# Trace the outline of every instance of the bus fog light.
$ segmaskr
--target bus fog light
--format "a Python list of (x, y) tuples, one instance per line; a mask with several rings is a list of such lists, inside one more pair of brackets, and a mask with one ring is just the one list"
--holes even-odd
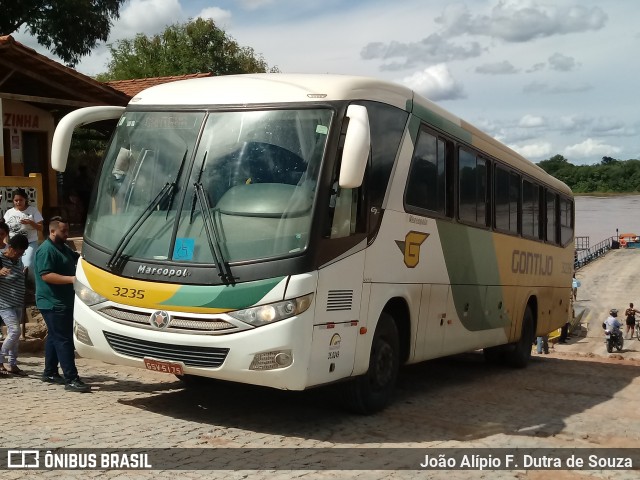
[(74, 331), (75, 335), (79, 342), (83, 343), (90, 346), (94, 346), (91, 340), (88, 332), (86, 328), (76, 322), (74, 325)]
[(292, 364), (292, 357), (289, 353), (283, 352), (281, 352), (276, 355), (274, 359), (276, 363), (277, 364), (281, 367), (286, 367)]
[(293, 357), (290, 350), (280, 351), (264, 352), (256, 354), (248, 370), (271, 370), (289, 367), (293, 362)]

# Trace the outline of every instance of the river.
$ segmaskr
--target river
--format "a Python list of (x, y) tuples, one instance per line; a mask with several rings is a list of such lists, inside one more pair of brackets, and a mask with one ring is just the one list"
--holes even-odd
[(575, 236), (589, 236), (591, 246), (607, 238), (616, 235), (616, 228), (620, 234), (629, 232), (640, 234), (640, 195), (622, 195), (605, 197), (585, 196), (575, 196)]

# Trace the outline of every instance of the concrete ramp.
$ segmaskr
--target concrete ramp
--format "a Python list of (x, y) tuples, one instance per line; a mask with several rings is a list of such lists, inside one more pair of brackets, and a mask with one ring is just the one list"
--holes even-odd
[[(567, 344), (556, 344), (554, 348), (558, 351), (574, 351), (604, 356), (608, 356), (604, 343), (604, 334), (601, 324), (607, 317), (611, 308), (618, 308), (619, 318), (624, 325), (624, 312), (631, 302), (640, 311), (640, 249), (620, 249), (610, 251), (605, 255), (590, 263), (577, 272), (576, 277), (581, 283), (577, 293), (577, 300), (574, 304), (575, 317), (572, 326), (573, 333)], [(640, 359), (640, 343), (637, 339), (625, 340), (625, 347), (620, 354), (625, 358)]]

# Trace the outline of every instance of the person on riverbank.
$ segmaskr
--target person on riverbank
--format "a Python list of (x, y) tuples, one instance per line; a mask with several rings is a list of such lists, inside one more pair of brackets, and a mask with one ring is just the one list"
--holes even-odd
[(542, 354), (544, 350), (544, 354), (549, 354), (548, 335), (549, 334), (545, 335), (539, 336), (537, 338), (537, 352), (538, 354)]
[[(79, 378), (75, 362), (73, 335), (73, 322), (75, 269), (79, 255), (66, 245), (69, 232), (69, 222), (58, 216), (51, 218), (49, 225), (49, 236), (37, 250), (35, 258), (36, 304), (44, 319), (48, 332), (45, 348), (45, 367), (41, 378), (43, 382), (65, 384), (66, 391), (79, 392), (90, 392), (90, 387)], [(64, 380), (58, 372), (58, 363), (63, 370)]]
[(634, 304), (630, 303), (628, 308), (625, 311), (625, 317), (626, 329), (625, 336), (630, 340), (633, 336), (636, 320), (636, 314), (640, 312), (634, 308)]
[(13, 194), (13, 201), (14, 207), (8, 210), (4, 215), (4, 219), (9, 227), (11, 237), (18, 234), (25, 235), (29, 242), (29, 246), (25, 252), (22, 262), (24, 266), (28, 270), (27, 274), (31, 282), (34, 282), (32, 265), (36, 249), (38, 248), (38, 232), (43, 231), (43, 217), (40, 211), (34, 206), (29, 204), (27, 191), (19, 187)]
[(577, 293), (578, 287), (582, 286), (581, 285), (580, 281), (576, 279), (575, 275), (574, 274), (572, 281), (572, 289), (573, 301), (576, 301), (577, 299)]
[(26, 236), (17, 234), (10, 238), (5, 249), (0, 252), (0, 315), (7, 327), (7, 337), (4, 341), (0, 350), (0, 377), (12, 375), (27, 376), (17, 365), (21, 320), (24, 309), (25, 283), (24, 274), (24, 267), (21, 258), (30, 244)]

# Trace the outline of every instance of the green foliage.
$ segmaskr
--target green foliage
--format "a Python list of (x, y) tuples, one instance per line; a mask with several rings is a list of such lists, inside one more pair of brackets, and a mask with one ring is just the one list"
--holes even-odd
[(624, 161), (603, 156), (602, 163), (593, 165), (573, 165), (561, 155), (555, 155), (549, 159), (541, 161), (538, 165), (547, 172), (565, 183), (576, 193), (629, 193), (640, 192), (640, 160), (634, 159)]
[(278, 72), (277, 66), (270, 69), (261, 55), (257, 55), (253, 48), (240, 46), (236, 41), (215, 25), (214, 20), (198, 18), (183, 24), (178, 23), (167, 27), (162, 34), (149, 37), (143, 34), (136, 35), (135, 39), (118, 40), (115, 45), (108, 45), (113, 59), (108, 64), (108, 72), (96, 76), (99, 81), (121, 80), (211, 72), (217, 75), (225, 75), (243, 73)]
[(22, 26), (26, 26), (27, 30), (37, 38), (38, 43), (48, 48), (70, 66), (76, 65), (82, 56), (89, 54), (99, 41), (106, 41), (111, 28), (111, 22), (119, 17), (119, 9), (126, 0), (7, 0), (2, 2), (2, 13), (0, 17), (0, 34), (7, 35), (19, 30)]

